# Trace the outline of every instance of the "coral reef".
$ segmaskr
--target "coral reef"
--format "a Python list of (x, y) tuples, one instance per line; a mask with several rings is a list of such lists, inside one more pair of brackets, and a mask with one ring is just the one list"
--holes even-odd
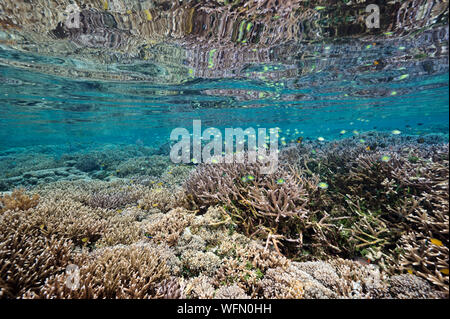
[(0, 298), (15, 298), (20, 296), (29, 290), (33, 291), (38, 289), (44, 282), (46, 278), (63, 270), (71, 258), (72, 243), (68, 240), (63, 239), (57, 235), (51, 236), (43, 232), (30, 221), (31, 212), (27, 211), (7, 211), (0, 216)]
[(25, 194), (23, 188), (18, 190), (14, 190), (10, 195), (7, 194), (0, 197), (0, 213), (10, 210), (27, 210), (34, 207), (38, 204), (39, 200), (39, 195), (35, 194), (29, 196)]
[[(165, 167), (156, 183), (144, 183), (139, 179), (118, 178), (106, 182), (98, 179), (64, 180), (37, 184), (30, 191), (18, 190), (0, 196), (0, 298), (240, 298), (291, 298), (295, 299), (326, 298), (384, 298), (409, 299), (448, 298), (448, 144), (398, 140), (376, 136), (364, 136), (365, 144), (352, 138), (330, 143), (316, 143), (305, 141), (299, 145), (291, 145), (280, 152), (279, 171), (268, 175), (260, 174), (260, 164), (230, 164)], [(67, 270), (76, 265), (79, 286), (73, 287), (67, 281), (73, 274)]]
[(127, 246), (117, 246), (101, 249), (90, 256), (83, 256), (74, 262), (75, 265), (79, 265), (80, 287), (77, 289), (72, 289), (66, 286), (66, 274), (59, 274), (48, 278), (43, 286), (37, 294), (29, 293), (25, 297), (40, 298), (84, 298), (122, 298), (127, 299), (146, 298), (150, 298), (156, 295), (157, 284), (163, 280), (168, 276), (168, 268), (166, 267), (164, 258), (160, 255), (158, 247), (148, 244), (135, 244)]
[[(393, 138), (379, 134), (370, 134), (331, 143), (318, 143), (306, 142), (283, 149), (280, 155), (281, 167), (275, 175), (259, 176), (258, 164), (234, 164), (202, 165), (191, 176), (185, 184), (188, 199), (201, 210), (212, 205), (220, 204), (223, 210), (240, 228), (248, 237), (265, 239), (268, 248), (271, 244), (280, 253), (305, 261), (312, 258), (324, 258), (331, 255), (354, 259), (362, 258), (378, 265), (384, 270), (392, 274), (404, 271), (415, 272), (448, 295), (448, 144), (428, 144), (408, 139)], [(280, 194), (288, 194), (289, 202), (284, 201)], [(282, 188), (286, 185), (289, 190), (294, 189), (290, 194)], [(281, 185), (275, 183), (278, 179), (282, 179)]]

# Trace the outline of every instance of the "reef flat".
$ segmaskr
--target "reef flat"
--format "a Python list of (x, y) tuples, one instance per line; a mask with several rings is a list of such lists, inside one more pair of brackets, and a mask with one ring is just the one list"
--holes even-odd
[[(449, 170), (448, 136), (399, 136), (371, 132), (334, 141), (299, 140), (280, 149), (278, 171), (269, 175), (259, 174), (259, 163), (182, 165), (174, 165), (162, 148), (154, 149), (141, 145), (106, 145), (74, 151), (55, 147), (3, 151), (0, 155), (0, 172), (0, 298), (370, 298), (448, 298)], [(68, 284), (68, 266), (77, 268), (75, 287)]]

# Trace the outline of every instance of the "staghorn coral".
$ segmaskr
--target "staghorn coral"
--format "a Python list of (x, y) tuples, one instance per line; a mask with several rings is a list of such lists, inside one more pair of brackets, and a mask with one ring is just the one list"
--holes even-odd
[(10, 210), (27, 210), (34, 207), (38, 204), (39, 200), (39, 194), (33, 194), (32, 196), (28, 196), (23, 189), (16, 189), (9, 195), (7, 194), (0, 197), (0, 213)]
[(30, 213), (21, 211), (17, 212), (9, 211), (0, 216), (0, 298), (14, 298), (19, 297), (27, 291), (36, 291), (44, 282), (45, 278), (61, 272), (71, 259), (72, 243), (68, 240), (63, 239), (57, 236), (49, 236), (45, 234), (38, 228), (29, 221)]
[(304, 221), (308, 219), (309, 212), (307, 208), (307, 192), (304, 186), (309, 183), (303, 181), (301, 176), (293, 176), (288, 170), (282, 170), (270, 175), (261, 173), (264, 164), (258, 163), (234, 164), (203, 164), (194, 172), (185, 184), (187, 198), (201, 209), (216, 205), (222, 205), (234, 221), (239, 225), (246, 235), (262, 237), (267, 240), (267, 245), (273, 244), (277, 251), (281, 243), (291, 242), (300, 244), (302, 230), (305, 226)]
[[(237, 181), (236, 189), (252, 187), (251, 182), (263, 184), (250, 198), (248, 189), (243, 190), (256, 211), (265, 211), (253, 219), (255, 229), (266, 227), (279, 216), (284, 227), (255, 233), (247, 232), (239, 216), (252, 213), (247, 201), (231, 201), (232, 206), (212, 200), (206, 204), (200, 197), (197, 202), (191, 193), (190, 201), (202, 208), (194, 212), (178, 207), (181, 202), (173, 200), (176, 188), (169, 185), (148, 187), (134, 181), (118, 180), (109, 182), (93, 181), (63, 181), (37, 186), (33, 191), (40, 195), (37, 205), (28, 209), (6, 210), (0, 216), (5, 225), (10, 224), (0, 243), (11, 241), (7, 250), (0, 244), (0, 253), (13, 252), (2, 256), (2, 267), (11, 267), (10, 262), (17, 260), (17, 278), (8, 273), (8, 283), (0, 282), (0, 293), (3, 297), (46, 298), (79, 298), (83, 297), (128, 298), (134, 297), (153, 298), (410, 298), (445, 298), (448, 294), (448, 220), (448, 183), (444, 180), (448, 175), (448, 146), (440, 144), (427, 145), (404, 142), (389, 149), (381, 144), (369, 151), (352, 139), (339, 142), (297, 145), (280, 154), (280, 171), (291, 176), (283, 180), (301, 184), (304, 198), (296, 203), (306, 211), (305, 215), (287, 217), (289, 210), (278, 209), (263, 199), (265, 190), (277, 190), (280, 185), (256, 180), (256, 174), (249, 173), (255, 180)], [(139, 248), (152, 250), (164, 271), (162, 275), (153, 267), (156, 278), (146, 273), (147, 279), (136, 279), (143, 270), (136, 265), (126, 268), (131, 259), (140, 264)], [(71, 262), (80, 266), (82, 288), (72, 292), (65, 284), (67, 276), (63, 269)], [(125, 196), (124, 204), (89, 205), (95, 194), (116, 197)], [(330, 186), (326, 190), (318, 188), (318, 181), (324, 181)], [(100, 281), (100, 272), (106, 272), (108, 277), (105, 283)], [(379, 159), (381, 154), (390, 154), (388, 163)], [(364, 185), (366, 177), (374, 191), (370, 192)], [(176, 169), (171, 166), (162, 176), (169, 178), (169, 171)], [(161, 201), (158, 196), (164, 198), (165, 205), (152, 206)], [(36, 256), (29, 250), (34, 248), (40, 253)], [(113, 279), (125, 283), (113, 285)], [(266, 224), (255, 223), (264, 219), (268, 220)], [(149, 262), (150, 257), (145, 256), (143, 264)], [(11, 235), (15, 227), (20, 233)], [(276, 236), (287, 233), (285, 239)], [(369, 137), (366, 144), (375, 142)], [(214, 184), (211, 190), (222, 187)], [(281, 197), (274, 199), (285, 203)], [(415, 275), (404, 274), (407, 270)], [(146, 206), (137, 205), (146, 202)]]
[(184, 291), (184, 284), (179, 278), (175, 277), (171, 277), (167, 279), (165, 279), (160, 283), (157, 286), (156, 290), (156, 294), (157, 298), (164, 299), (183, 299), (185, 298)]
[(153, 208), (157, 208), (163, 212), (167, 212), (173, 208), (177, 207), (176, 203), (180, 200), (179, 197), (183, 195), (180, 193), (174, 193), (170, 190), (164, 187), (158, 187), (151, 189), (148, 193), (144, 194), (138, 202), (138, 207), (144, 210), (149, 210)]
[(100, 208), (115, 209), (124, 207), (129, 204), (136, 203), (139, 198), (141, 194), (136, 194), (136, 192), (132, 192), (128, 190), (125, 190), (114, 192), (110, 190), (106, 190), (101, 192), (97, 192), (91, 195), (87, 202), (88, 206), (95, 208), (99, 207)]
[(157, 242), (165, 242), (172, 246), (176, 245), (180, 236), (186, 227), (187, 227), (194, 216), (193, 214), (187, 211), (182, 208), (178, 208), (172, 210), (158, 219), (148, 224), (146, 228), (146, 232)]
[(94, 209), (87, 207), (80, 203), (71, 199), (43, 198), (37, 207), (30, 209), (30, 222), (48, 235), (52, 235), (56, 234), (65, 238), (71, 239), (76, 245), (82, 245), (96, 242), (102, 235), (107, 225), (107, 221), (101, 216), (107, 214), (104, 209), (98, 208)]
[[(325, 143), (313, 149), (313, 145), (308, 144), (288, 147), (280, 156), (282, 161), (304, 174), (311, 176), (317, 175), (329, 185), (329, 190), (317, 199), (317, 193), (310, 192), (310, 210), (319, 209), (328, 213), (327, 223), (336, 225), (324, 234), (325, 238), (340, 249), (335, 251), (344, 257), (357, 257), (362, 255), (381, 266), (386, 271), (392, 274), (406, 270), (422, 272), (423, 277), (448, 291), (448, 276), (444, 273), (448, 267), (448, 219), (448, 145), (440, 142), (436, 144), (418, 143), (412, 140), (375, 135), (365, 137), (365, 143), (359, 143), (355, 138), (332, 143)], [(416, 243), (427, 240), (436, 239), (443, 246), (420, 248)]]
[(67, 274), (59, 274), (48, 278), (39, 291), (33, 294), (28, 294), (28, 297), (39, 298), (62, 298), (66, 299), (95, 298), (121, 298), (125, 299), (146, 298), (154, 298), (157, 294), (157, 284), (168, 277), (168, 269), (165, 263), (165, 259), (160, 255), (158, 247), (148, 244), (134, 244), (127, 246), (117, 246), (101, 249), (90, 255), (84, 255), (74, 262), (75, 265), (79, 265), (79, 282), (80, 286), (76, 289), (70, 289), (65, 283), (67, 278)]
[(103, 231), (102, 237), (96, 242), (96, 247), (113, 246), (120, 244), (129, 245), (138, 242), (144, 238), (144, 230), (143, 230), (140, 222), (136, 221), (135, 216), (131, 215), (127, 215), (119, 214), (115, 213), (112, 217), (108, 218), (107, 222)]
[(204, 275), (200, 275), (200, 276), (189, 279), (186, 284), (185, 293), (188, 298), (201, 299), (211, 299), (214, 297), (215, 289), (213, 284), (213, 280), (211, 278)]
[(443, 244), (436, 244), (431, 242), (431, 238), (426, 237), (419, 233), (413, 232), (401, 236), (398, 246), (401, 251), (402, 251), (399, 258), (400, 269), (406, 271), (413, 273), (420, 277), (424, 278), (437, 287), (448, 296), (449, 290), (449, 282), (448, 271), (446, 275), (444, 271), (449, 269), (449, 263), (448, 261), (449, 251), (448, 247)]

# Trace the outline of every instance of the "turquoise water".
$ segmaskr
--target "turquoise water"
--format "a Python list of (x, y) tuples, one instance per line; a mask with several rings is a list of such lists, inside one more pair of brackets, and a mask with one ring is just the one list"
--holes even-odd
[[(0, 0), (0, 270), (0, 298), (280, 298), (449, 298), (448, 232), (449, 52), (448, 1), (423, 0), (381, 1), (359, 0), (176, 0)], [(203, 131), (215, 127), (214, 137), (227, 137), (227, 129), (252, 129), (244, 141), (236, 139), (234, 152), (250, 150), (252, 133), (266, 129), (266, 141), (258, 133), (258, 151), (270, 149), (271, 165), (251, 160), (215, 165), (200, 163), (197, 146), (205, 146), (208, 138), (196, 139), (199, 120)], [(181, 128), (193, 135), (183, 163), (174, 162), (172, 133)]]
[[(356, 66), (343, 55), (337, 58), (347, 64), (319, 66), (317, 71), (312, 70), (291, 78), (283, 77), (282, 70), (264, 71), (228, 78), (206, 79), (201, 77), (183, 80), (180, 84), (156, 84), (151, 81), (114, 81), (75, 79), (12, 67), (14, 59), (31, 60), (49, 67), (63, 62), (31, 55), (25, 56), (10, 49), (1, 48), (0, 58), (3, 62), (0, 68), (0, 103), (1, 111), (0, 150), (37, 145), (58, 145), (100, 143), (135, 143), (137, 139), (150, 146), (167, 143), (172, 128), (184, 127), (192, 131), (192, 121), (200, 119), (205, 127), (223, 128), (228, 127), (279, 127), (283, 129), (297, 129), (305, 137), (316, 138), (320, 136), (330, 139), (341, 138), (340, 131), (385, 131), (400, 130), (406, 134), (419, 135), (433, 133), (448, 134), (449, 95), (448, 82), (448, 66), (438, 65), (432, 58), (414, 62), (413, 66), (403, 62), (387, 70), (378, 70), (376, 66), (367, 64), (378, 55), (363, 58)], [(256, 64), (251, 67), (263, 70), (274, 66), (269, 64)], [(431, 72), (423, 71), (429, 62), (439, 70)], [(277, 69), (283, 69), (288, 67), (277, 62)], [(362, 53), (368, 55), (367, 49), (362, 44)], [(289, 67), (299, 67), (290, 63)], [(386, 55), (378, 58), (390, 58)]]
[[(125, 35), (126, 14), (109, 8), (82, 12), (83, 19), (92, 19), (82, 35), (56, 27), (56, 11), (50, 9), (48, 20), (41, 18), (34, 29), (14, 22), (26, 12), (14, 9), (6, 1), (0, 34), (0, 150), (5, 156), (17, 152), (34, 154), (39, 149), (56, 156), (93, 147), (133, 145), (149, 147), (167, 155), (167, 145), (172, 130), (181, 127), (192, 131), (193, 120), (202, 120), (202, 128), (281, 128), (280, 138), (286, 143), (299, 138), (333, 140), (370, 132), (399, 132), (404, 135), (421, 136), (436, 134), (448, 139), (449, 87), (447, 8), (432, 4), (434, 9), (424, 16), (400, 23), (400, 15), (388, 17), (396, 22), (394, 29), (384, 21), (384, 27), (376, 31), (346, 28), (338, 37), (331, 30), (327, 19), (296, 37), (289, 34), (272, 39), (278, 34), (271, 33), (264, 38), (255, 38), (255, 25), (236, 17), (230, 37), (220, 40), (214, 32), (208, 33), (207, 15), (193, 15), (187, 23), (195, 22), (184, 36), (160, 36), (161, 30), (176, 30), (180, 26), (163, 25), (142, 37)], [(318, 6), (314, 12), (323, 16), (335, 14)], [(111, 37), (99, 36), (98, 30), (112, 33)], [(128, 27), (130, 31), (143, 32), (142, 27)], [(269, 24), (280, 23), (276, 15)], [(216, 26), (214, 20), (209, 21), (212, 31)], [(165, 8), (168, 17), (173, 9)], [(197, 38), (189, 32), (198, 32)], [(304, 28), (308, 23), (299, 22)]]

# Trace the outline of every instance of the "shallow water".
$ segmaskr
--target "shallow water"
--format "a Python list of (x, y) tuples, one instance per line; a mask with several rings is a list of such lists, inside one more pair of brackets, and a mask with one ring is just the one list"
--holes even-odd
[[(253, 24), (243, 34), (220, 40), (210, 33), (208, 42), (200, 29), (197, 41), (190, 34), (181, 39), (174, 36), (154, 39), (158, 34), (124, 39), (117, 48), (109, 42), (79, 42), (83, 39), (94, 39), (98, 29), (114, 32), (122, 32), (119, 26), (110, 27), (106, 18), (111, 18), (125, 26), (124, 14), (110, 6), (108, 10), (99, 8), (83, 38), (77, 35), (55, 39), (55, 19), (50, 22), (39, 21), (39, 28), (48, 31), (38, 35), (26, 25), (13, 23), (11, 19), (25, 15), (25, 11), (12, 10), (9, 0), (3, 6), (3, 23), (0, 32), (0, 150), (41, 145), (55, 145), (69, 149), (76, 145), (117, 143), (133, 144), (137, 141), (147, 146), (158, 147), (168, 141), (171, 130), (177, 127), (192, 129), (192, 120), (202, 120), (203, 127), (236, 128), (259, 127), (289, 129), (294, 134), (287, 139), (323, 137), (330, 140), (342, 137), (341, 131), (353, 132), (400, 130), (403, 134), (420, 135), (435, 133), (448, 135), (448, 26), (439, 22), (446, 11), (435, 4), (429, 15), (402, 27), (398, 18), (389, 17), (398, 24), (395, 28), (383, 26), (374, 33), (367, 30), (353, 36), (351, 29), (339, 36), (327, 36), (325, 26), (319, 26), (317, 40), (302, 36), (270, 39), (263, 45), (253, 40)], [(193, 21), (208, 28), (200, 9)], [(235, 18), (234, 27), (242, 32), (241, 18)], [(177, 27), (162, 24), (154, 33)], [(146, 44), (132, 46), (137, 39)]]
[[(235, 0), (201, 1), (130, 0), (50, 1), (1, 0), (0, 5), (0, 239), (0, 298), (214, 298), (448, 298), (448, 154), (449, 126), (448, 1), (379, 1), (379, 28), (368, 22), (368, 1)], [(178, 166), (169, 155), (175, 141), (169, 139), (174, 129), (184, 128), (195, 137), (193, 124), (201, 120), (201, 129), (218, 128), (224, 137), (227, 128), (266, 129), (279, 148), (279, 164), (274, 174), (262, 174), (260, 162), (210, 166), (192, 160)], [(80, 290), (65, 279), (81, 269), (77, 280), (88, 286)], [(105, 278), (120, 278), (106, 285)], [(267, 140), (257, 148), (269, 148)]]

